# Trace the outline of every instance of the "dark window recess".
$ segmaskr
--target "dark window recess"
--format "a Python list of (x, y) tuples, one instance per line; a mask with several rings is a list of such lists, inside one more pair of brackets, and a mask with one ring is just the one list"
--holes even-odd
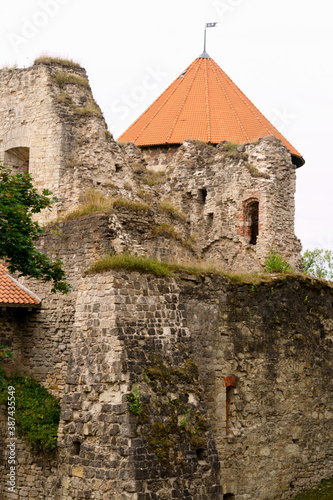
[(206, 202), (207, 194), (207, 189), (201, 189), (200, 191), (199, 189), (200, 200), (203, 204), (204, 203)]
[(117, 165), (115, 165), (115, 171), (117, 172), (121, 171), (121, 166)]
[(225, 495), (224, 493), (223, 500), (233, 500), (235, 499), (235, 495), (231, 493), (226, 493)]
[(245, 233), (249, 239), (249, 243), (252, 245), (257, 245), (257, 238), (259, 234), (259, 201), (252, 201), (246, 205), (245, 211), (246, 231)]
[(81, 444), (79, 441), (76, 441), (72, 443), (72, 455), (74, 456), (78, 456), (80, 454), (80, 450)]
[(207, 455), (204, 449), (203, 448), (199, 448), (195, 450), (196, 452), (197, 458), (200, 460), (206, 459)]

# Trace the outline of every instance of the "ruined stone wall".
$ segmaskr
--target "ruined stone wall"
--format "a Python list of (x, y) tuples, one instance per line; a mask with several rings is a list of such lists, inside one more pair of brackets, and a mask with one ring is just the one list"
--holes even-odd
[[(167, 182), (160, 186), (164, 199), (172, 201), (183, 210), (191, 224), (191, 230), (196, 236), (198, 254), (205, 259), (235, 271), (262, 271), (265, 259), (271, 249), (280, 252), (292, 266), (298, 269), (300, 265), (300, 243), (294, 234), (294, 216), (295, 168), (285, 147), (274, 137), (269, 136), (253, 144), (248, 144), (236, 147), (227, 143), (221, 143), (215, 147), (199, 141), (185, 141), (174, 154), (166, 169)], [(254, 202), (259, 203), (259, 233), (255, 244), (250, 243), (250, 223), (247, 207)], [(160, 155), (164, 158), (163, 149)]]
[[(218, 278), (190, 281), (182, 289), (180, 299), (185, 305), (186, 321), (195, 343), (194, 356), (201, 368), (201, 374), (210, 411), (211, 423), (220, 459), (223, 491), (234, 495), (235, 500), (258, 499), (269, 500), (292, 498), (302, 489), (307, 489), (333, 474), (332, 423), (332, 378), (333, 292), (331, 287), (294, 277), (282, 279), (277, 277), (260, 284), (231, 285)], [(224, 388), (224, 378), (233, 375), (238, 379), (236, 388)], [(229, 402), (228, 433), (226, 418), (227, 398)]]
[[(49, 285), (30, 280), (24, 282), (43, 299), (41, 310), (1, 309), (0, 338), (12, 345), (20, 369), (37, 379), (62, 401), (62, 409), (58, 440), (59, 452), (53, 460), (35, 457), (21, 438), (18, 442), (17, 498), (35, 497), (48, 499), (105, 498), (110, 497), (143, 500), (149, 495), (164, 498), (218, 499), (229, 493), (237, 500), (273, 500), (291, 498), (299, 491), (333, 474), (332, 446), (332, 377), (333, 299), (332, 288), (314, 280), (297, 277), (272, 277), (260, 283), (234, 283), (223, 277), (183, 274), (179, 277), (159, 278), (120, 271), (85, 276), (84, 271), (98, 256), (113, 248), (118, 221), (127, 222), (129, 239), (134, 240), (130, 211), (120, 210), (110, 215), (100, 214), (53, 226), (42, 242), (42, 248), (54, 256), (61, 256), (74, 289), (68, 297), (49, 295)], [(137, 390), (141, 399), (139, 415), (131, 413), (127, 396)], [(6, 483), (6, 456), (3, 450), (0, 465), (1, 485)], [(237, 377), (237, 387), (226, 390), (223, 378), (231, 375)], [(1, 449), (6, 450), (5, 414), (2, 408)], [(227, 434), (226, 403), (229, 399)]]
[(48, 64), (40, 63), (26, 69), (0, 70), (0, 162), (5, 163), (16, 171), (31, 173), (37, 190), (50, 189), (59, 200), (51, 212), (46, 212), (37, 216), (39, 222), (46, 222), (74, 209), (84, 198), (87, 192), (92, 189), (97, 189), (108, 196), (121, 195), (135, 199), (133, 192), (129, 193), (125, 186), (132, 184), (135, 189), (135, 180), (132, 168), (128, 165), (131, 161), (121, 147), (117, 145), (108, 131), (101, 111), (93, 97), (85, 70), (79, 67), (54, 63)]

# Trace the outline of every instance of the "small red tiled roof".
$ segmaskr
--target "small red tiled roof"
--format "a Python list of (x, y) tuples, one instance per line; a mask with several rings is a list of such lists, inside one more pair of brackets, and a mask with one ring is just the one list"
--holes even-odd
[(34, 294), (8, 274), (7, 270), (4, 266), (0, 264), (0, 306), (27, 306), (31, 307), (41, 305), (41, 299)]
[(118, 139), (119, 141), (132, 142), (139, 146), (147, 146), (171, 144), (179, 144), (187, 139), (197, 139), (209, 143), (216, 144), (222, 141), (228, 141), (240, 144), (244, 143), (253, 142), (268, 135), (272, 135), (281, 140), (295, 158), (298, 167), (305, 163), (301, 155), (263, 115), (233, 82), (209, 55), (205, 53), (195, 60), (154, 102)]

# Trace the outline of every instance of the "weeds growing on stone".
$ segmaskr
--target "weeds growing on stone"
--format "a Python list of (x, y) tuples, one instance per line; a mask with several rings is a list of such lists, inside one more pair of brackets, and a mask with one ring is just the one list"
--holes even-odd
[(314, 489), (310, 491), (304, 492), (297, 495), (293, 500), (332, 500), (333, 496), (333, 479), (328, 480), (324, 480)]
[(279, 253), (273, 250), (271, 250), (268, 256), (265, 261), (265, 272), (270, 273), (285, 273), (290, 272), (292, 271), (292, 267), (287, 263)]
[(113, 200), (113, 207), (118, 208), (128, 208), (132, 210), (137, 212), (142, 211), (147, 211), (151, 210), (151, 206), (149, 204), (135, 201), (124, 198), (118, 197)]
[(253, 177), (270, 179), (268, 178), (270, 178), (269, 174), (262, 172), (259, 171), (257, 167), (256, 167), (252, 164), (248, 162), (245, 162), (245, 165)]
[(159, 204), (159, 209), (167, 213), (173, 217), (180, 220), (185, 221), (186, 219), (186, 215), (180, 210), (169, 202), (168, 201), (164, 201)]
[(74, 111), (77, 114), (84, 116), (97, 116), (102, 118), (104, 116), (103, 115), (99, 107), (95, 104), (90, 104), (83, 108), (75, 108)]
[(161, 171), (156, 171), (158, 172), (152, 171), (148, 171), (147, 182), (148, 186), (153, 187), (153, 186), (161, 184), (165, 179), (165, 172)]
[(62, 66), (74, 68), (81, 68), (80, 64), (76, 62), (71, 59), (64, 59), (56, 57), (45, 56), (41, 56), (37, 58), (36, 58), (34, 62), (34, 64), (49, 64), (47, 65), (56, 64), (61, 64)]
[(89, 87), (89, 83), (87, 79), (78, 75), (70, 73), (58, 72), (57, 71), (54, 78), (59, 87), (62, 88), (66, 84), (74, 84), (88, 88)]
[(168, 236), (180, 241), (182, 241), (182, 237), (178, 231), (176, 231), (174, 227), (168, 224), (162, 224), (153, 229), (152, 234), (154, 236)]

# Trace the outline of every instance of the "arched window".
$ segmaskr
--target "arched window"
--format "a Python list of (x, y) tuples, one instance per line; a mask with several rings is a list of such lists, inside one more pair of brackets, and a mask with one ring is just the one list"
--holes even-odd
[(15, 147), (5, 151), (4, 161), (5, 165), (9, 166), (11, 168), (17, 173), (29, 173), (29, 147)]
[(258, 200), (251, 199), (245, 203), (244, 212), (244, 217), (245, 227), (244, 236), (248, 239), (248, 243), (252, 245), (257, 245), (257, 238), (259, 234), (259, 204)]

